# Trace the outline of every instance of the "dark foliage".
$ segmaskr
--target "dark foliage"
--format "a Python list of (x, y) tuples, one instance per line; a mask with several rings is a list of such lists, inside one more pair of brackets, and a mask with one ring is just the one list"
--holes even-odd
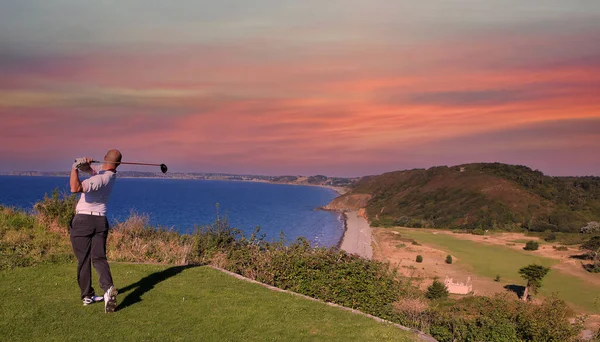
[(445, 285), (436, 278), (433, 282), (428, 288), (426, 293), (426, 297), (433, 300), (447, 298), (449, 294), (449, 293)]
[(528, 241), (523, 249), (526, 250), (530, 251), (534, 251), (539, 249), (539, 243), (535, 241), (531, 240), (529, 241)]
[(392, 226), (476, 229), (486, 230), (491, 229), (519, 230), (523, 228), (534, 232), (554, 231), (569, 232), (578, 232), (587, 222), (600, 220), (600, 177), (550, 177), (524, 166), (495, 163), (481, 163), (449, 167), (445, 166), (387, 173), (377, 176), (364, 177), (353, 185), (352, 193), (365, 193), (373, 195), (367, 206), (367, 213), (375, 225), (383, 227)]

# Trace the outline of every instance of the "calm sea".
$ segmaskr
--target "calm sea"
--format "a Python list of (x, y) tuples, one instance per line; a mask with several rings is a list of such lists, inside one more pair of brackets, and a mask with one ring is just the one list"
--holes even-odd
[[(315, 209), (328, 203), (337, 196), (336, 192), (328, 188), (247, 182), (161, 179), (119, 178), (108, 203), (110, 222), (125, 221), (132, 211), (148, 215), (151, 225), (171, 228), (183, 233), (190, 232), (195, 225), (204, 225), (213, 222), (217, 214), (217, 204), (219, 214), (227, 216), (231, 226), (238, 228), (249, 234), (258, 226), (268, 240), (278, 240), (281, 232), (285, 234), (286, 240), (291, 241), (302, 235), (317, 246), (335, 246), (343, 236), (344, 228), (343, 221), (339, 214)], [(31, 211), (34, 204), (44, 198), (45, 193), (50, 195), (56, 187), (62, 192), (68, 193), (68, 177), (59, 177), (0, 176), (0, 204), (19, 208)]]

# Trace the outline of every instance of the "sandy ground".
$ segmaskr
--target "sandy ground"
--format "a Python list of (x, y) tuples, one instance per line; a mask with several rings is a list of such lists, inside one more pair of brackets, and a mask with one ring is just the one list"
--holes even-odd
[(346, 230), (344, 234), (340, 248), (345, 251), (352, 254), (356, 254), (369, 259), (373, 257), (372, 238), (371, 228), (367, 220), (363, 217), (358, 215), (358, 211), (349, 211), (351, 212), (344, 213), (346, 221)]

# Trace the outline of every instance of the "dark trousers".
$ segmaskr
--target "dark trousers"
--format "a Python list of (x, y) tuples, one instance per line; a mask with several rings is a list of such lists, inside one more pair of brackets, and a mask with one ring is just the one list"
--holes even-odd
[(81, 298), (89, 296), (95, 295), (91, 279), (91, 263), (98, 273), (100, 286), (105, 292), (113, 285), (113, 282), (106, 256), (106, 243), (109, 227), (106, 216), (99, 216), (76, 214), (71, 223), (70, 236), (73, 251), (78, 261), (77, 272), (77, 279), (81, 292)]

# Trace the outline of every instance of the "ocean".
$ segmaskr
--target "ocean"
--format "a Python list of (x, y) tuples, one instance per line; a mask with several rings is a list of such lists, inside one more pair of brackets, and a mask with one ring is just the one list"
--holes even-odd
[[(150, 224), (175, 230), (181, 233), (190, 233), (195, 226), (201, 226), (213, 222), (218, 215), (227, 217), (231, 226), (239, 229), (250, 235), (258, 225), (262, 234), (266, 234), (266, 240), (273, 241), (278, 240), (282, 231), (288, 243), (301, 236), (305, 237), (315, 246), (330, 247), (338, 244), (344, 234), (344, 222), (340, 214), (316, 209), (327, 204), (338, 195), (334, 190), (321, 187), (260, 183), (256, 182), (131, 178), (118, 178), (108, 204), (108, 218), (112, 224), (126, 220), (132, 211), (149, 217)], [(0, 176), (0, 205), (19, 208), (28, 211), (33, 211), (33, 205), (57, 188), (62, 193), (69, 193), (69, 179), (64, 177)]]

